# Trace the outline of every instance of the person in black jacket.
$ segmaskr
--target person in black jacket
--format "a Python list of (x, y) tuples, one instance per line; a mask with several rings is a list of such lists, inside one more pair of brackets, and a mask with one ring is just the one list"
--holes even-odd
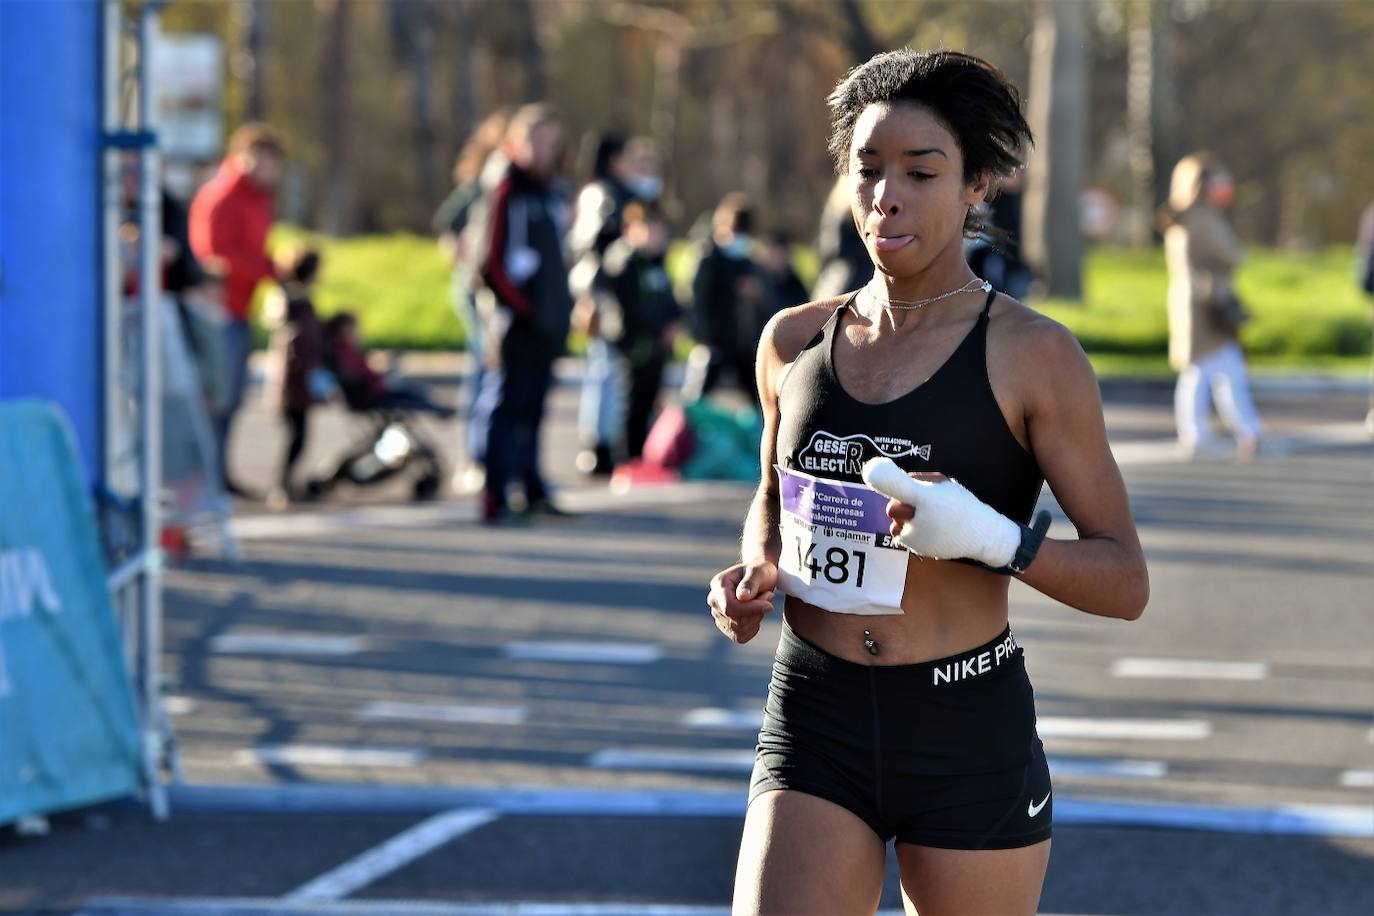
[(264, 320), (272, 329), (270, 355), (277, 404), (287, 433), (287, 442), (276, 483), (267, 496), (268, 507), (281, 510), (307, 493), (294, 482), (294, 472), (307, 443), (309, 412), (322, 394), (316, 388), (315, 374), (321, 368), (322, 352), (321, 328), (312, 301), (312, 291), (320, 266), (319, 252), (301, 247), (279, 257), (278, 270), (282, 278), (280, 285), (269, 294), (264, 310)]
[(442, 202), (432, 219), (432, 227), (437, 236), (440, 253), (451, 270), (450, 292), (454, 309), (464, 332), (464, 345), (471, 360), (468, 376), (460, 383), (468, 395), (467, 422), (462, 444), (468, 464), (455, 470), (454, 485), (457, 492), (470, 492), (480, 486), (486, 438), (485, 430), (473, 421), (482, 379), (483, 351), (483, 329), (475, 294), (478, 273), (471, 241), (482, 234), (471, 225), (474, 214), (480, 214), (484, 197), (504, 175), (507, 165), (500, 149), (511, 115), (509, 109), (501, 108), (485, 117), (465, 143), (453, 168), (454, 188)]
[(481, 280), (491, 294), (485, 320), (484, 374), (477, 412), (482, 415), (487, 433), (482, 518), (492, 524), (508, 516), (506, 487), (517, 479), (523, 486), (528, 514), (563, 514), (553, 506), (539, 468), (539, 434), (554, 361), (564, 351), (572, 307), (562, 243), (567, 207), (553, 186), (562, 160), (563, 127), (555, 110), (546, 104), (532, 104), (520, 108), (513, 117), (504, 144), (510, 167), (485, 201), (485, 233), (478, 262)]
[(593, 285), (602, 319), (602, 333), (617, 349), (628, 384), (628, 402), (625, 416), (624, 445), (626, 456), (632, 460), (641, 457), (669, 355), (671, 337), (681, 312), (664, 266), (669, 228), (655, 203), (633, 200), (621, 211), (622, 235), (606, 249)]
[(747, 199), (737, 192), (726, 195), (713, 213), (711, 238), (704, 245), (692, 282), (694, 331), (699, 347), (691, 356), (683, 394), (688, 401), (706, 396), (718, 385), (723, 368), (732, 368), (739, 388), (757, 398), (753, 374), (755, 346), (771, 312), (772, 300), (767, 279), (752, 258), (753, 242), (751, 236), (753, 216)]
[(588, 474), (605, 475), (610, 473), (614, 463), (612, 443), (622, 398), (612, 345), (599, 330), (599, 322), (594, 319), (590, 286), (602, 257), (609, 246), (620, 237), (623, 208), (635, 197), (630, 185), (632, 164), (626, 149), (625, 139), (617, 133), (605, 133), (597, 140), (591, 179), (578, 194), (573, 224), (568, 239), (570, 258), (574, 263), (570, 277), (570, 285), (580, 305), (575, 314), (579, 329), (587, 334), (585, 368), (578, 414), (578, 432), (583, 448), (577, 459), (578, 468)]
[(772, 232), (763, 237), (759, 258), (762, 269), (768, 280), (773, 299), (771, 313), (806, 303), (811, 300), (808, 290), (798, 276), (792, 265), (790, 240), (786, 234), (781, 232)]
[(815, 250), (820, 262), (820, 270), (811, 290), (811, 300), (827, 299), (857, 289), (872, 276), (873, 268), (863, 241), (853, 220), (848, 183), (842, 176), (832, 188), (821, 213)]

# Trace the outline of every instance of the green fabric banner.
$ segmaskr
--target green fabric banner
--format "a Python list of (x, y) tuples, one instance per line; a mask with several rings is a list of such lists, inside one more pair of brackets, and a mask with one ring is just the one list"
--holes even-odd
[(93, 515), (66, 420), (51, 404), (33, 401), (0, 402), (0, 824), (26, 814), (40, 814), (135, 793), (139, 784), (138, 732), (136, 716)]

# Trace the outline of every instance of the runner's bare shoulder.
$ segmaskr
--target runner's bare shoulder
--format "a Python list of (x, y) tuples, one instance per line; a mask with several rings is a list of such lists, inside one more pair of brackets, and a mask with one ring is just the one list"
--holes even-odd
[(773, 316), (763, 332), (761, 343), (762, 355), (770, 356), (780, 364), (785, 365), (795, 360), (821, 332), (826, 322), (846, 299), (846, 295), (816, 301), (784, 309)]
[(1013, 393), (1017, 400), (1028, 407), (1032, 401), (1061, 399), (1075, 391), (1097, 393), (1097, 381), (1090, 363), (1079, 341), (1063, 324), (1010, 297), (1000, 296), (992, 311), (988, 334), (987, 364), (994, 391)]

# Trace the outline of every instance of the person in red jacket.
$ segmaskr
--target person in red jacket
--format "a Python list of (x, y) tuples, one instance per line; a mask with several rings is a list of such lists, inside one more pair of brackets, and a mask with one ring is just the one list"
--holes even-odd
[(232, 482), (227, 468), (229, 428), (244, 396), (251, 339), (249, 316), (254, 290), (261, 281), (276, 279), (275, 267), (265, 248), (274, 217), (274, 196), (285, 164), (284, 146), (276, 133), (268, 126), (254, 123), (241, 126), (231, 137), (229, 152), (216, 174), (194, 195), (189, 214), (189, 240), (195, 256), (225, 277), (226, 339), (226, 361), (229, 367), (229, 393), (224, 411), (215, 420), (226, 490), (244, 496), (244, 490)]

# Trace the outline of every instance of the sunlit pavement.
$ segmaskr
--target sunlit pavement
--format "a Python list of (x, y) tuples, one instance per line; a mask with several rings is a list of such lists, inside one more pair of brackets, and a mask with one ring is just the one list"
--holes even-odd
[[(573, 473), (575, 390), (556, 391), (544, 453), (572, 519), (492, 530), (477, 524), (470, 498), (410, 506), (403, 481), (275, 514), (244, 506), (241, 565), (195, 554), (168, 576), (167, 685), (187, 781), (172, 822), (155, 826), (133, 807), (58, 819), (49, 838), (0, 843), (0, 908), (92, 906), (91, 912), (183, 912), (403, 912), (396, 900), (428, 901), (414, 912), (723, 912), (728, 903), (749, 762), (778, 622), (744, 648), (718, 638), (704, 609), (705, 581), (733, 557), (747, 485), (688, 485), (613, 495)], [(1108, 419), (1152, 569), (1153, 600), (1143, 619), (1129, 624), (1086, 616), (1014, 585), (1012, 626), (1026, 652), (1055, 783), (1056, 841), (1042, 906), (1048, 913), (1357, 912), (1367, 909), (1367, 873), (1374, 855), (1374, 606), (1374, 488), (1362, 393), (1261, 388), (1259, 400), (1273, 445), (1255, 461), (1187, 461), (1173, 449), (1167, 387), (1107, 384)], [(243, 418), (234, 465), (250, 484), (267, 483), (281, 434), (258, 404)], [(357, 421), (332, 410), (319, 417), (307, 460), (323, 464)], [(434, 441), (452, 450), (459, 425), (432, 423)], [(900, 910), (894, 873), (881, 905)], [(1073, 535), (1062, 516), (1052, 534)]]

